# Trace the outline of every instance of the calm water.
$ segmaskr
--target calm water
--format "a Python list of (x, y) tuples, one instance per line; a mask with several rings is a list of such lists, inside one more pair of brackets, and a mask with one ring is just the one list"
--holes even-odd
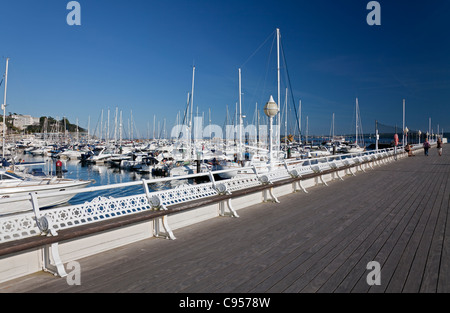
[[(133, 171), (125, 170), (104, 165), (100, 165), (84, 164), (78, 161), (74, 161), (61, 160), (63, 171), (63, 177), (67, 178), (94, 181), (88, 187), (109, 185), (134, 181), (139, 181), (143, 179), (153, 179), (159, 177), (154, 177), (150, 174), (146, 173), (140, 173)], [(78, 204), (90, 201), (96, 197), (100, 196), (107, 197), (121, 197), (136, 194), (141, 194), (145, 192), (142, 185), (118, 188), (93, 192), (77, 194), (69, 201), (69, 204)], [(46, 165), (33, 166), (32, 168), (41, 168), (45, 173), (52, 172), (54, 173), (56, 168), (56, 159), (40, 157), (34, 157), (31, 155), (22, 155), (21, 158), (27, 161), (36, 162), (45, 161)], [(152, 184), (148, 185), (150, 190), (159, 190), (171, 187), (169, 182), (164, 183)]]

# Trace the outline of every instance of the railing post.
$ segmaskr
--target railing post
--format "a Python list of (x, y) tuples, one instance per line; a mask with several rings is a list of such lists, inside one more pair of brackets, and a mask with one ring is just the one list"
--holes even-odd
[(51, 273), (56, 276), (63, 277), (67, 276), (64, 266), (59, 254), (59, 248), (58, 243), (52, 243), (54, 244), (46, 245), (43, 249), (43, 270), (47, 272)]
[[(58, 243), (54, 243), (45, 245), (42, 250), (42, 266), (44, 271), (51, 273), (56, 276), (64, 277), (67, 276), (64, 266), (59, 254), (59, 248)], [(53, 236), (57, 236), (56, 231), (52, 227), (52, 223), (50, 218), (44, 215), (41, 217), (38, 200), (36, 192), (31, 192), (30, 195), (34, 213), (35, 215), (36, 224), (40, 230), (42, 235), (46, 236), (49, 235)]]
[(209, 178), (212, 184), (214, 189), (216, 189), (216, 186), (214, 176), (210, 170), (209, 169), (208, 174)]
[[(279, 203), (281, 202), (277, 199), (273, 193), (273, 187), (269, 187), (268, 190), (266, 189), (263, 190), (263, 201), (266, 202), (268, 201), (267, 192), (269, 192), (269, 194), (272, 200), (272, 202)], [(259, 181), (260, 181), (262, 185), (270, 185), (274, 184), (272, 183), (267, 175), (262, 175), (264, 176), (259, 177)]]
[(308, 192), (302, 184), (302, 181), (301, 176), (298, 171), (299, 170), (295, 169), (289, 172), (292, 178), (295, 178), (299, 180), (292, 182), (293, 192), (295, 192), (297, 191), (295, 183), (296, 184), (297, 182), (299, 186), (303, 191), (304, 193), (308, 193)]
[(258, 172), (255, 165), (253, 165), (252, 168), (255, 175), (258, 180), (259, 180), (259, 177)]
[(143, 187), (148, 201), (150, 202), (150, 194), (147, 182), (145, 179), (142, 179)]
[[(219, 212), (220, 216), (226, 216), (225, 209), (225, 202), (226, 202), (229, 212), (229, 216), (235, 217), (239, 217), (239, 216), (232, 206), (231, 199), (230, 197), (229, 199), (222, 201), (219, 202)], [(218, 195), (231, 195), (231, 192), (227, 189), (227, 185), (223, 183), (221, 183), (214, 187), (214, 188), (218, 193)]]
[(38, 201), (37, 194), (36, 192), (32, 192), (28, 194), (30, 194), (31, 200), (36, 222), (36, 224), (40, 230), (42, 235), (49, 235), (56, 236), (57, 232), (52, 228), (52, 222), (50, 218), (45, 215), (41, 215)]
[[(167, 219), (167, 215), (153, 219), (153, 233), (155, 237), (161, 237), (168, 238), (172, 240), (176, 239), (168, 223)], [(144, 189), (145, 189), (148, 202), (152, 209), (157, 210), (167, 210), (160, 197), (155, 194), (152, 198), (150, 195), (146, 181), (143, 178)], [(164, 233), (160, 231), (160, 220), (166, 232)]]

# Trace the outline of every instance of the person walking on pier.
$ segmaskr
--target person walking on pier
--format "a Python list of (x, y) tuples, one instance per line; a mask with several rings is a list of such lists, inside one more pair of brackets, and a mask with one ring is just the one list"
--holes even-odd
[(407, 144), (405, 148), (405, 150), (408, 154), (408, 157), (414, 156), (414, 154), (412, 152), (412, 148), (411, 144)]
[(441, 156), (442, 154), (442, 141), (440, 137), (438, 137), (437, 141), (437, 145), (438, 155)]
[(423, 142), (424, 153), (427, 157), (428, 155), (428, 151), (431, 146), (430, 147), (430, 143), (429, 143), (427, 138), (426, 137), (424, 144)]

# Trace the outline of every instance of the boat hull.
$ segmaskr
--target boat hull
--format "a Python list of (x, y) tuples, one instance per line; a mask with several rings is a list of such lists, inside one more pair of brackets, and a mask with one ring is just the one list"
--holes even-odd
[[(0, 215), (32, 210), (33, 208), (30, 196), (30, 200), (16, 199), (17, 198), (23, 198), (23, 196), (28, 196), (33, 192), (37, 192), (38, 194), (42, 194), (60, 191), (66, 191), (84, 188), (91, 182), (89, 181), (81, 181), (71, 182), (61, 182), (54, 184), (38, 184), (25, 186), (11, 187), (4, 187), (0, 189), (0, 199), (8, 199), (8, 201), (0, 203)], [(39, 198), (38, 202), (39, 208), (45, 208), (65, 203), (75, 196), (75, 194), (65, 194), (65, 195)]]

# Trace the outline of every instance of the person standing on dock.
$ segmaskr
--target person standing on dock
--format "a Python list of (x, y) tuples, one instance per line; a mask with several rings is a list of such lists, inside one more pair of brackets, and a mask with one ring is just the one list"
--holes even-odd
[(438, 155), (441, 156), (442, 154), (442, 141), (440, 137), (438, 137), (437, 142), (437, 147)]
[(429, 143), (427, 138), (426, 137), (424, 144), (423, 142), (424, 153), (427, 157), (428, 155), (428, 151), (430, 147), (430, 143)]

